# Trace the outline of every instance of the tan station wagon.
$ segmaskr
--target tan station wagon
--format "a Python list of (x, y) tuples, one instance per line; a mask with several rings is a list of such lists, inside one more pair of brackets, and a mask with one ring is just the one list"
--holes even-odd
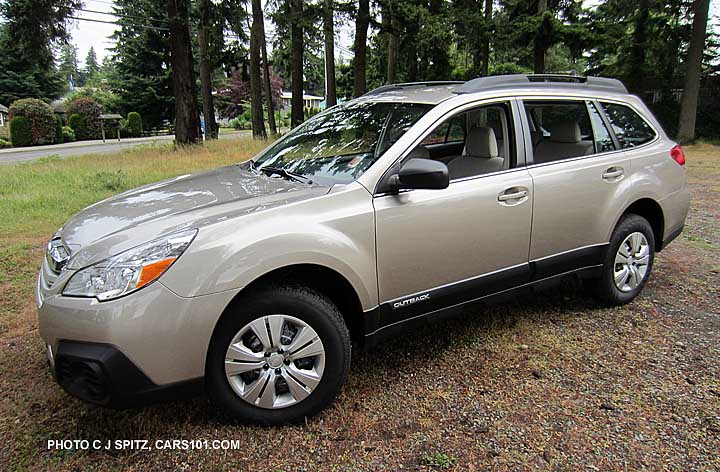
[(348, 374), (352, 347), (367, 347), (418, 322), (466, 312), (482, 317), (482, 302), (568, 276), (581, 278), (603, 304), (616, 305), (633, 301), (649, 278), (655, 253), (681, 233), (690, 203), (682, 150), (665, 133), (644, 104), (616, 80), (590, 77), (519, 75), (475, 79), (465, 83), (416, 83), (385, 86), (315, 116), (248, 162), (145, 186), (92, 205), (70, 219), (50, 240), (37, 285), (41, 335), (46, 343), (48, 362), (59, 384), (70, 394), (93, 403), (121, 408), (203, 389), (229, 417), (267, 424), (292, 422), (317, 413), (336, 397)]

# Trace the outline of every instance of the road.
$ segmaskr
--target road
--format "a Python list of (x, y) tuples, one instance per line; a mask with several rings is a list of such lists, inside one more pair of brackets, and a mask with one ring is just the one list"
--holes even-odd
[[(100, 140), (94, 141), (86, 141), (54, 145), (4, 149), (0, 150), (0, 164), (10, 164), (30, 161), (50, 156), (68, 157), (89, 154), (106, 154), (119, 152), (142, 145), (150, 145), (158, 143), (168, 143), (173, 141), (174, 136), (161, 136), (141, 138), (124, 139), (120, 141), (110, 140), (104, 143)], [(241, 131), (233, 133), (220, 135), (220, 139), (234, 139), (251, 135), (251, 131)]]

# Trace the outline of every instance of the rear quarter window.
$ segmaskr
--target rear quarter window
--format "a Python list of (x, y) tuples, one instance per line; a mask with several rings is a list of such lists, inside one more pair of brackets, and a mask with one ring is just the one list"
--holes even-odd
[(622, 148), (625, 149), (635, 147), (651, 141), (656, 137), (656, 133), (644, 119), (630, 107), (623, 105), (612, 103), (602, 102), (601, 104), (613, 128), (613, 130)]

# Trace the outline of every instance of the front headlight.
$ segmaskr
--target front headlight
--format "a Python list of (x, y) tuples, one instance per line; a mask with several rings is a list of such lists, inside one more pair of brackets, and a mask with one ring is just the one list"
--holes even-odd
[(172, 234), (165, 237), (128, 250), (83, 269), (73, 275), (63, 290), (63, 295), (81, 297), (96, 298), (101, 301), (105, 301), (120, 297), (133, 292), (149, 284), (160, 277), (188, 247), (197, 233), (196, 228)]

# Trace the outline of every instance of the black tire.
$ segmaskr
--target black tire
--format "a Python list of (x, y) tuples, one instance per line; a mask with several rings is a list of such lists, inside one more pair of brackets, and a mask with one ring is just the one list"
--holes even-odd
[[(301, 286), (273, 286), (247, 295), (233, 305), (216, 327), (209, 348), (206, 365), (206, 388), (212, 403), (234, 420), (265, 425), (275, 425), (299, 422), (320, 412), (336, 398), (347, 378), (351, 360), (351, 339), (341, 313), (331, 301), (321, 294), (309, 288)], [(234, 336), (250, 322), (260, 317), (273, 314), (286, 314), (302, 320), (315, 330), (323, 344), (325, 351), (325, 368), (320, 382), (308, 397), (291, 406), (277, 409), (265, 409), (246, 402), (231, 388), (225, 373), (225, 357), (227, 349)]]
[[(598, 301), (607, 306), (619, 306), (629, 303), (637, 297), (644, 287), (651, 273), (655, 254), (655, 239), (653, 230), (646, 218), (633, 214), (628, 214), (622, 218), (614, 230), (602, 268), (602, 274), (600, 278), (587, 280), (586, 284)], [(616, 285), (613, 278), (613, 274), (615, 267), (615, 258), (620, 246), (627, 237), (636, 231), (643, 234), (648, 243), (649, 249), (649, 260), (646, 273), (640, 284), (630, 291), (621, 291)]]

